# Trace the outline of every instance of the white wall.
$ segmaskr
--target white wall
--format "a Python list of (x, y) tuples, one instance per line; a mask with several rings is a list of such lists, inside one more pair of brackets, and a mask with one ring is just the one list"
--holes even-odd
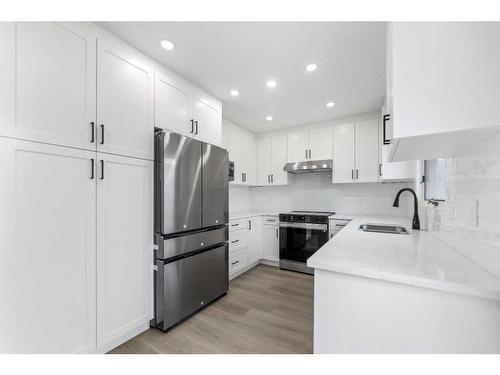
[[(298, 174), (289, 176), (289, 185), (283, 186), (249, 187), (230, 187), (230, 211), (250, 210), (259, 210), (281, 212), (292, 210), (332, 210), (339, 213), (354, 214), (393, 215), (406, 216), (410, 214), (408, 210), (413, 208), (409, 201), (410, 196), (401, 199), (400, 208), (393, 208), (392, 204), (397, 191), (404, 187), (411, 186), (406, 183), (331, 184), (331, 175), (327, 173), (320, 173), (316, 174)], [(246, 203), (250, 197), (250, 208)]]
[(484, 268), (500, 278), (500, 136), (485, 140), (481, 146), (465, 155), (446, 159), (446, 178), (445, 182), (446, 196), (446, 201), (437, 207), (429, 207), (422, 210), (426, 228), (451, 245), (467, 257), (480, 264)]

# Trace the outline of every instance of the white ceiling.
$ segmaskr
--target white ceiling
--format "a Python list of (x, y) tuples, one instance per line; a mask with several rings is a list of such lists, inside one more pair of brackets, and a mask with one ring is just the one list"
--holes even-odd
[[(217, 97), (223, 101), (223, 115), (236, 123), (258, 132), (379, 110), (385, 95), (385, 37), (386, 23), (382, 22), (100, 22), (99, 25), (123, 39), (143, 52)], [(170, 52), (159, 46), (162, 38), (175, 42), (175, 49)], [(312, 73), (306, 72), (305, 65), (310, 62), (318, 63), (318, 69)], [(271, 90), (265, 84), (268, 79), (277, 80), (277, 87)], [(229, 92), (232, 88), (240, 91), (239, 97), (232, 97)], [(335, 101), (335, 106), (331, 109), (326, 107), (327, 101)], [(273, 122), (265, 122), (266, 115), (273, 115)]]

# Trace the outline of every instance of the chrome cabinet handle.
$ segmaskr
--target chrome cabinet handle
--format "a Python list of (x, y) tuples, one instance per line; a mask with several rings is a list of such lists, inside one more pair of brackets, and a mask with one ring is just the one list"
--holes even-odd
[(94, 122), (90, 122), (91, 128), (91, 138), (90, 143), (94, 143), (95, 141), (95, 124)]
[(190, 120), (191, 124), (191, 133), (194, 133), (194, 120), (192, 119)]
[(356, 169), (356, 179), (359, 179), (359, 171), (360, 170)]
[(274, 183), (274, 176), (275, 175), (271, 174), (271, 183)]
[(231, 243), (236, 243), (240, 241), (238, 240), (233, 240), (235, 241), (231, 241)]
[(382, 164), (379, 164), (379, 176), (382, 176)]
[(278, 238), (279, 229), (277, 227), (276, 232), (276, 238)]
[(196, 128), (195, 132), (196, 136), (198, 133), (198, 122), (199, 121), (195, 120), (195, 130)]
[(352, 168), (351, 173), (351, 177), (354, 181), (354, 171)]
[(308, 156), (308, 151), (306, 148), (305, 153), (305, 157), (307, 160)]
[(104, 178), (104, 160), (101, 159), (100, 161), (101, 167), (101, 175), (100, 179), (103, 180)]
[(252, 228), (252, 224), (251, 220), (248, 220), (248, 230), (251, 230)]
[(94, 179), (94, 158), (89, 159), (91, 160), (91, 174), (90, 179)]
[(100, 124), (101, 132), (101, 140), (100, 144), (104, 144), (104, 124)]
[(236, 262), (232, 262), (231, 265), (234, 265), (240, 262), (238, 261), (234, 261)]
[(238, 226), (241, 224), (231, 224), (232, 227)]
[(309, 149), (309, 158), (311, 159), (312, 158), (311, 153), (311, 149)]

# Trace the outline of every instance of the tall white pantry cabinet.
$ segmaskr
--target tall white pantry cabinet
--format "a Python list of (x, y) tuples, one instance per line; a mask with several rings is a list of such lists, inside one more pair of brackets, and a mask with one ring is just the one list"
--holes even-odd
[(153, 177), (153, 120), (154, 67), (149, 59), (91, 23), (44, 23), (0, 23), (0, 172), (2, 176), (0, 189), (0, 352), (45, 353), (79, 353), (106, 352), (147, 328), (152, 315)]

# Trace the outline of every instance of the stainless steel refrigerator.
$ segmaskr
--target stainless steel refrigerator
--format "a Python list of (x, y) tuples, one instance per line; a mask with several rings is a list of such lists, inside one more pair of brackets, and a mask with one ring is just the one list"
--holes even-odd
[(228, 181), (229, 163), (227, 150), (174, 133), (156, 129), (155, 134), (155, 301), (155, 316), (153, 325), (164, 331), (226, 293), (228, 289)]

